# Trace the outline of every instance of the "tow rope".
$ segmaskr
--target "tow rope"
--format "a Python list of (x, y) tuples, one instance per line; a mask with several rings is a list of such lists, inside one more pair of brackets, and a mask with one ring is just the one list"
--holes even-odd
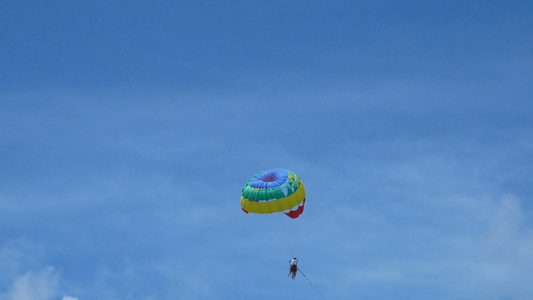
[(301, 270), (298, 266), (298, 270), (306, 279), (314, 288), (325, 300), (328, 300), (320, 291), (309, 279)]

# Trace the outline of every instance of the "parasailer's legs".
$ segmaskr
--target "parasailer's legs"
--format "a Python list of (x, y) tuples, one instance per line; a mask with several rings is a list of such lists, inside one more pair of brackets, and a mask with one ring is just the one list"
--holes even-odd
[(295, 279), (296, 274), (298, 269), (296, 265), (291, 265), (290, 270), (290, 272), (288, 276), (291, 276), (292, 279)]

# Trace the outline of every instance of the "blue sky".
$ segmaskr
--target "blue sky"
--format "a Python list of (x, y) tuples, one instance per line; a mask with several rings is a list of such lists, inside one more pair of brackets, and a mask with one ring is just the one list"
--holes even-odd
[[(314, 286), (328, 299), (531, 299), (533, 295), (533, 198), (533, 50), (532, 3), (528, 1), (282, 1), (90, 1), (2, 1), (0, 9), (0, 300), (176, 299), (323, 299)], [(283, 215), (248, 215), (241, 212), (239, 200), (242, 187), (257, 171), (284, 167), (298, 174), (306, 186), (307, 199), (305, 213), (294, 222)], [(300, 258), (299, 266), (311, 282), (300, 275), (294, 281), (287, 278), (288, 260), (293, 256)]]

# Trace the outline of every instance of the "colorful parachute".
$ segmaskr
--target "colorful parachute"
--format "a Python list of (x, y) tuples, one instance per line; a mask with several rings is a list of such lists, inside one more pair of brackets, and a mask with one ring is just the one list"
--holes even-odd
[(285, 212), (286, 215), (294, 219), (303, 214), (306, 193), (303, 185), (299, 177), (291, 171), (284, 169), (272, 169), (267, 171), (263, 171), (253, 177), (245, 186), (242, 190), (241, 202), (242, 210), (247, 213), (269, 214), (279, 212)]

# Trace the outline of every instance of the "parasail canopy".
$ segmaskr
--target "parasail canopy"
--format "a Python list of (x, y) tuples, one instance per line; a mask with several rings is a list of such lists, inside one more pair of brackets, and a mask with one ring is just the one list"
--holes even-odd
[(263, 171), (256, 175), (246, 184), (242, 190), (241, 202), (242, 210), (247, 213), (270, 214), (272, 213), (283, 212), (288, 216), (294, 219), (303, 213), (306, 195), (304, 186), (299, 177), (291, 171), (284, 169), (270, 169), (272, 170)]

